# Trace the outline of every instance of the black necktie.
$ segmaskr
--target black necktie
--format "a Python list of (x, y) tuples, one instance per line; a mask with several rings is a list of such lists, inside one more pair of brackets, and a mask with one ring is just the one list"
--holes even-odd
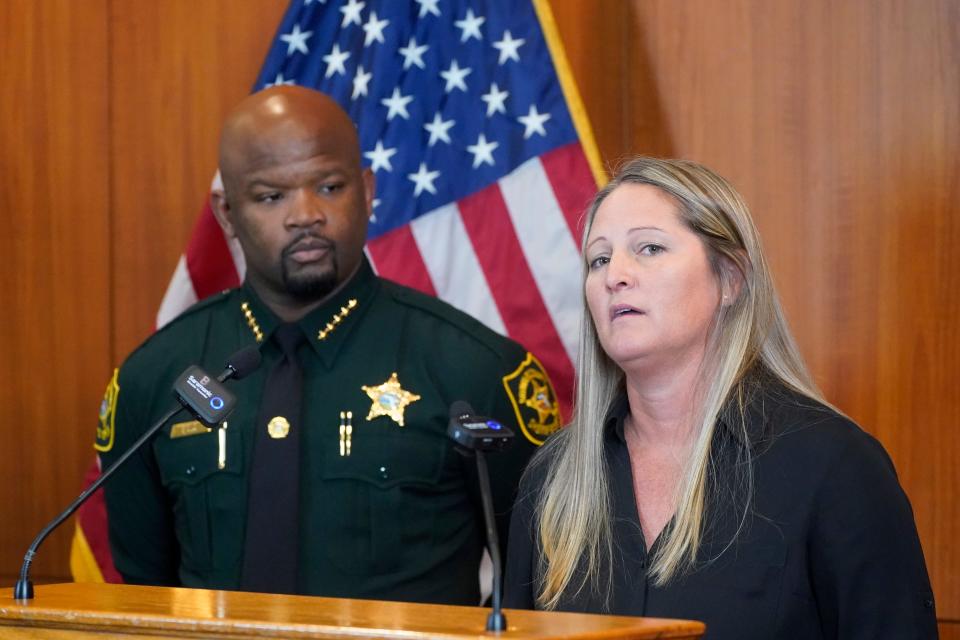
[(270, 370), (265, 384), (256, 422), (253, 453), (249, 479), (249, 494), (241, 588), (248, 591), (292, 594), (296, 592), (299, 537), (299, 476), (302, 388), (302, 370), (296, 354), (298, 347), (305, 342), (305, 336), (296, 324), (279, 325), (272, 337), (283, 354)]

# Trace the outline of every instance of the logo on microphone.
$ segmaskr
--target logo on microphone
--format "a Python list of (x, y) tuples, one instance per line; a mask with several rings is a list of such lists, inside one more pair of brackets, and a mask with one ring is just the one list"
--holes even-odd
[[(209, 402), (211, 407), (215, 410), (219, 410), (223, 408), (225, 403), (223, 399), (218, 396), (213, 396)], [(206, 379), (209, 380), (209, 378)]]

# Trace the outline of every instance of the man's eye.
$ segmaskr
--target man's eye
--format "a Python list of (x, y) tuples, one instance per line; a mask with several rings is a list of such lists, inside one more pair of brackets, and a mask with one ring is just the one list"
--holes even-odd
[(330, 194), (334, 193), (343, 189), (344, 185), (338, 182), (339, 183), (327, 183), (320, 186), (320, 193)]
[(598, 256), (589, 261), (589, 268), (592, 270), (600, 268), (600, 267), (609, 263), (609, 257), (605, 256)]
[(270, 192), (268, 193), (260, 194), (255, 197), (255, 201), (258, 202), (269, 203), (278, 201), (282, 199), (282, 194), (275, 192)]

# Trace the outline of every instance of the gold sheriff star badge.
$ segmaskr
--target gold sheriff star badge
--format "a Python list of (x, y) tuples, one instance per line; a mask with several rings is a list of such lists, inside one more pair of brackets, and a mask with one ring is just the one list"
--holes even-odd
[(397, 373), (393, 372), (387, 381), (377, 386), (362, 386), (362, 390), (371, 398), (372, 404), (366, 419), (369, 421), (379, 416), (385, 415), (397, 422), (399, 426), (404, 427), (404, 410), (410, 404), (420, 399), (419, 395), (404, 390), (398, 380)]

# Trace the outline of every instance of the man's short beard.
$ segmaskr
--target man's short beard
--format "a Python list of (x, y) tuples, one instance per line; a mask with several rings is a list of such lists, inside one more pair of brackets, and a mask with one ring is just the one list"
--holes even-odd
[(331, 269), (324, 273), (318, 274), (308, 274), (292, 275), (285, 260), (281, 262), (281, 275), (284, 286), (288, 294), (302, 301), (311, 302), (324, 298), (338, 286), (338, 270), (335, 260), (332, 261)]

